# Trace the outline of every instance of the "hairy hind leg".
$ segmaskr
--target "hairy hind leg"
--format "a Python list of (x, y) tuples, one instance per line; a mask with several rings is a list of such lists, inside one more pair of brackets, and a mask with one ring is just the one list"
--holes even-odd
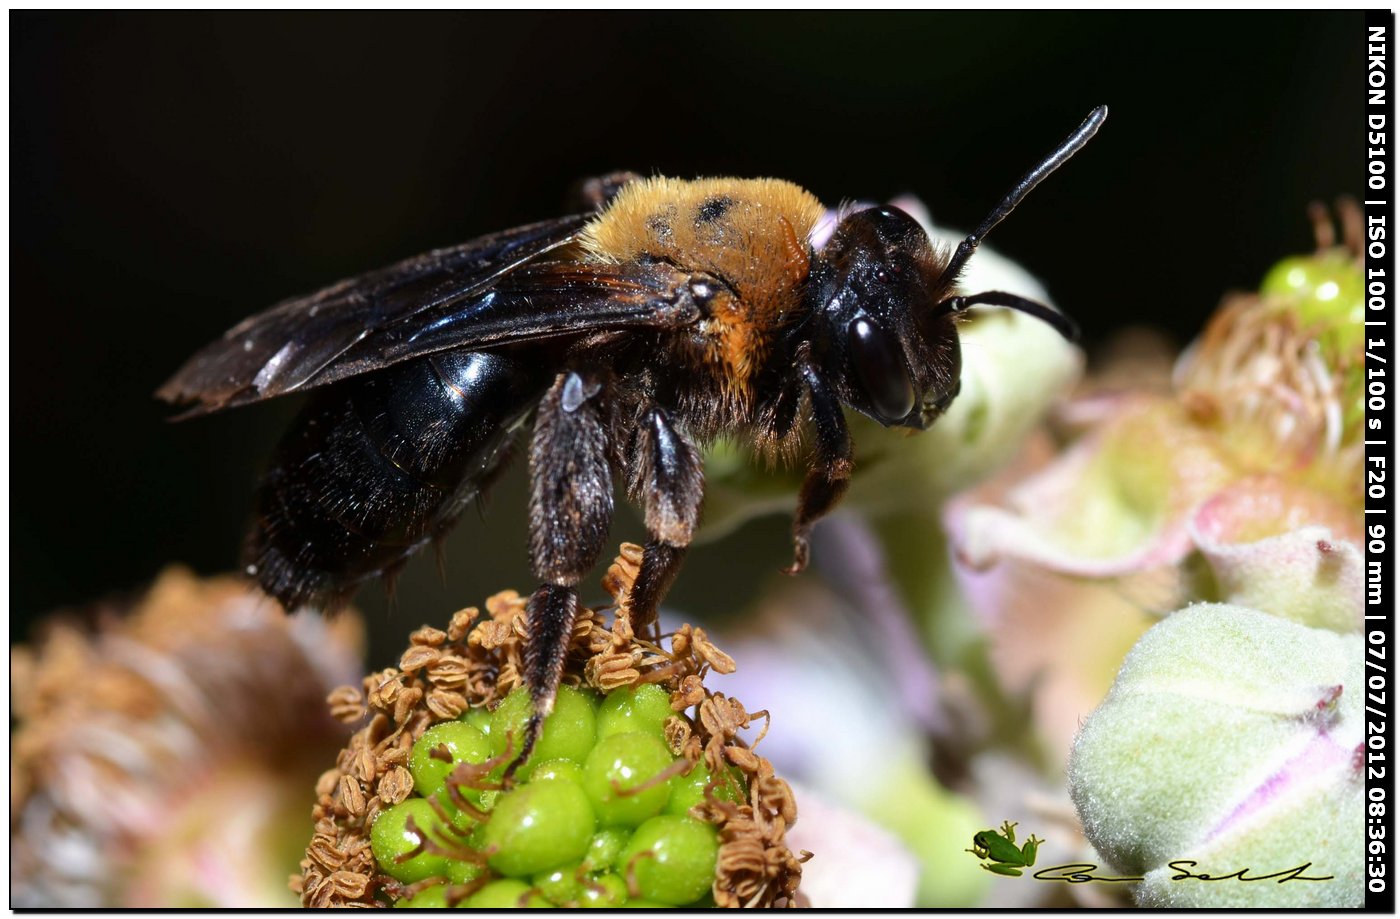
[(528, 758), (554, 705), (578, 611), (577, 584), (596, 563), (608, 539), (613, 509), (612, 484), (601, 382), (585, 374), (572, 372), (560, 375), (540, 404), (530, 450), (530, 551), (533, 570), (542, 582), (530, 599), (527, 610), (528, 633), (524, 652), (524, 680), (534, 708), (518, 756), (507, 770), (508, 777)]

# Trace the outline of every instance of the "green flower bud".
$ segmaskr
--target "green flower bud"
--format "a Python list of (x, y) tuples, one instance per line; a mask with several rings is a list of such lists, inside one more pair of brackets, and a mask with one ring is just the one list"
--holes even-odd
[[(1364, 892), (1363, 795), (1360, 766), (1364, 688), (1361, 637), (1314, 629), (1243, 607), (1204, 603), (1177, 613), (1150, 629), (1130, 652), (1107, 699), (1085, 722), (1069, 762), (1071, 792), (1089, 840), (1116, 872), (1145, 877), (1134, 892), (1141, 905), (1176, 907), (1294, 907), (1335, 908), (1361, 906)], [(1247, 877), (1283, 876), (1302, 866), (1293, 881), (1199, 880), (1204, 873), (1219, 879), (1245, 869)]]

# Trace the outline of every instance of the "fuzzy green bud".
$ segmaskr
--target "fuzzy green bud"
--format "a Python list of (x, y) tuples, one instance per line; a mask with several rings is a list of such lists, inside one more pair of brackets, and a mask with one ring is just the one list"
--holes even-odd
[[(1204, 603), (1174, 614), (1148, 631), (1129, 654), (1107, 699), (1087, 720), (1076, 741), (1069, 765), (1071, 793), (1090, 841), (1116, 872), (1145, 878), (1134, 891), (1140, 905), (1179, 908), (1284, 907), (1338, 908), (1361, 906), (1364, 886), (1362, 749), (1363, 657), (1360, 636), (1310, 628), (1244, 607)], [(1244, 870), (1249, 878), (1277, 877), (1252, 883), (1233, 878), (1206, 882), (1200, 875), (1223, 878)]]

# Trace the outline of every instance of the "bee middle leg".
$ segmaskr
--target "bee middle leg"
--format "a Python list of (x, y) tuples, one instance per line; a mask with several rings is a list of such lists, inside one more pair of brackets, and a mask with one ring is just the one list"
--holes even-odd
[(645, 547), (639, 572), (628, 595), (626, 605), (633, 629), (640, 631), (655, 622), (657, 608), (675, 579), (699, 521), (704, 489), (703, 466), (700, 452), (688, 436), (674, 427), (666, 411), (654, 405), (644, 413), (637, 431), (629, 466), (629, 494), (642, 505), (649, 538)]
[(612, 483), (601, 381), (583, 372), (562, 373), (539, 404), (530, 451), (530, 554), (534, 572), (543, 582), (532, 595), (527, 608), (528, 634), (525, 647), (523, 677), (534, 707), (519, 754), (508, 770), (509, 775), (528, 757), (554, 704), (578, 611), (577, 583), (595, 566), (608, 538), (613, 510)]
[(804, 358), (800, 365), (800, 375), (810, 395), (811, 412), (816, 434), (815, 452), (801, 489), (793, 526), (794, 562), (785, 572), (795, 575), (805, 569), (809, 556), (809, 537), (812, 526), (835, 507), (847, 490), (854, 465), (852, 443), (839, 400), (826, 384), (812, 363)]

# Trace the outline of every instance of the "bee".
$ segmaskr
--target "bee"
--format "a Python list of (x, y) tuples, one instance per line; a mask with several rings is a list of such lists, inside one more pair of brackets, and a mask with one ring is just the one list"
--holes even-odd
[(807, 429), (813, 445), (794, 520), (792, 574), (804, 569), (811, 527), (842, 499), (854, 467), (844, 405), (885, 425), (925, 430), (959, 394), (961, 361), (957, 319), (969, 307), (994, 306), (1028, 312), (1073, 338), (1073, 323), (1044, 305), (1005, 292), (957, 293), (957, 278), (980, 241), (1042, 180), (1085, 146), (1107, 116), (1103, 106), (1027, 174), (952, 254), (935, 248), (917, 221), (891, 205), (846, 213), (818, 250), (810, 241), (825, 211), (815, 197), (795, 184), (775, 179), (640, 179), (620, 173), (584, 185), (593, 210), (506, 231), (409, 259), (255, 314), (194, 355), (156, 394), (199, 415), (309, 389), (312, 397), (281, 441), (260, 484), (244, 553), (247, 572), (289, 610), (308, 605), (334, 610), (368, 579), (393, 576), (418, 549), (441, 538), (502, 467), (519, 432), (529, 428), (529, 559), (540, 583), (528, 602), (524, 680), (535, 707), (517, 762), (524, 761), (553, 705), (579, 603), (576, 588), (604, 551), (612, 519), (614, 475), (642, 510), (648, 535), (638, 575), (624, 604), (636, 628), (647, 627), (677, 574), (699, 521), (704, 490), (701, 446), (722, 435), (739, 439), (770, 455), (793, 454)]

